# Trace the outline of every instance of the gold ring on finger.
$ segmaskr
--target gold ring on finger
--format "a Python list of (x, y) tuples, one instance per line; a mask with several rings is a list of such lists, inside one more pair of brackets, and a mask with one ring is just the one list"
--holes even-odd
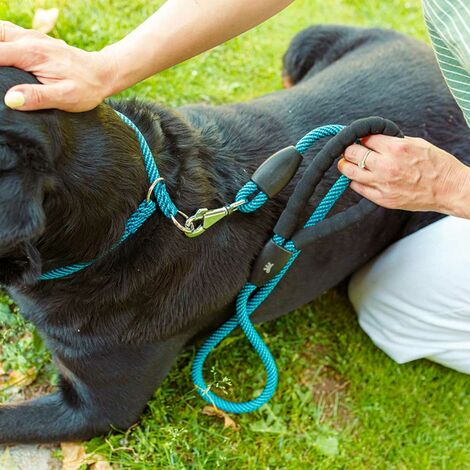
[(366, 164), (367, 159), (370, 154), (371, 154), (372, 150), (368, 149), (365, 154), (361, 161), (360, 161), (359, 165), (358, 165), (360, 169), (367, 169)]

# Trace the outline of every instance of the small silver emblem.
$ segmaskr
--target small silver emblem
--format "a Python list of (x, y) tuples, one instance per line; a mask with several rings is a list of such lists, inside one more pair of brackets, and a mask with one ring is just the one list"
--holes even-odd
[(263, 269), (268, 275), (270, 273), (272, 268), (274, 267), (274, 263), (270, 262), (267, 262)]

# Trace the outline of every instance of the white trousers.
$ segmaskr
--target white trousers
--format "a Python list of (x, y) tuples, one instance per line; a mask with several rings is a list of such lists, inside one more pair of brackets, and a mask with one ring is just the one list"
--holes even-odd
[(425, 358), (470, 375), (470, 220), (453, 217), (446, 217), (395, 243), (355, 274), (350, 281), (349, 290), (350, 299), (358, 314), (360, 326), (377, 346), (398, 363), (403, 363), (421, 358)]

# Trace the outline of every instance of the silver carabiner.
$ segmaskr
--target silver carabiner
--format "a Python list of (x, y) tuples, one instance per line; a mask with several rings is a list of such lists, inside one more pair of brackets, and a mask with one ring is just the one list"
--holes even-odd
[(198, 209), (194, 215), (186, 218), (184, 229), (183, 231), (187, 237), (193, 238), (199, 236), (216, 223), (225, 217), (232, 214), (234, 212), (242, 205), (246, 203), (246, 200), (241, 200), (220, 208), (214, 209), (202, 208)]
[(189, 218), (186, 214), (179, 210), (178, 209), (177, 214), (178, 216), (178, 214), (185, 218), (185, 225), (183, 225), (177, 220), (175, 216), (171, 216), (171, 219), (174, 224), (177, 228), (188, 236), (189, 236), (188, 233), (192, 231), (188, 227), (187, 229), (186, 224)]

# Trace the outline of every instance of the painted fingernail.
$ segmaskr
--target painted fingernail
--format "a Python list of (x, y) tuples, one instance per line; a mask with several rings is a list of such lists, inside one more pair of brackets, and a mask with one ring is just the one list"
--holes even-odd
[(4, 101), (6, 105), (7, 106), (13, 109), (19, 108), (25, 104), (25, 97), (23, 93), (16, 91), (11, 91), (13, 92), (8, 92), (5, 96)]

